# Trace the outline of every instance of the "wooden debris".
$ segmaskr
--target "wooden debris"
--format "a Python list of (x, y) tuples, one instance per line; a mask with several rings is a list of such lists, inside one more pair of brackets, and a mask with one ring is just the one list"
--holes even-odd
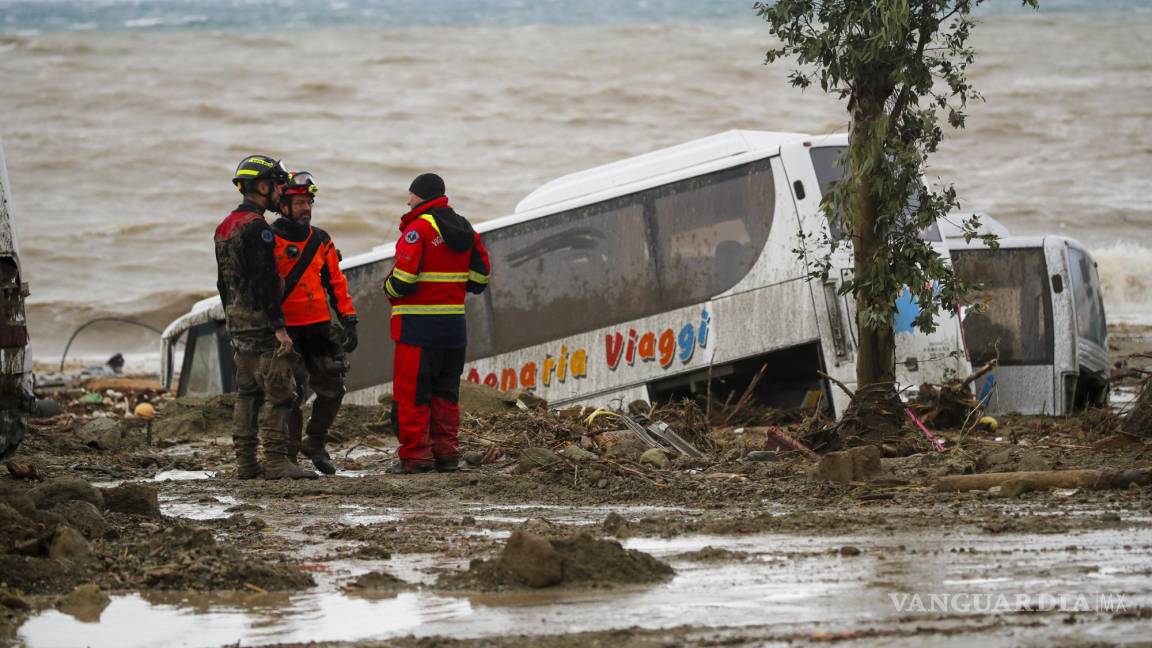
[(1010, 481), (1018, 480), (1027, 481), (1037, 490), (1056, 488), (1081, 488), (1102, 490), (1125, 488), (1132, 484), (1144, 486), (1152, 483), (1152, 469), (1131, 469), (1129, 470), (1079, 470), (990, 473), (939, 477), (934, 486), (939, 491), (956, 491), (987, 490)]

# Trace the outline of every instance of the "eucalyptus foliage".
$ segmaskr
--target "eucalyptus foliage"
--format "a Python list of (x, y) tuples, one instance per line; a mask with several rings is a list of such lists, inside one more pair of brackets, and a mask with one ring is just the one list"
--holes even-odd
[[(861, 332), (891, 330), (897, 299), (907, 287), (921, 310), (913, 325), (928, 333), (935, 329), (934, 319), (941, 309), (955, 312), (965, 289), (949, 267), (919, 234), (959, 207), (955, 189), (950, 185), (934, 190), (920, 182), (927, 156), (936, 151), (943, 136), (942, 122), (955, 129), (964, 128), (967, 102), (981, 98), (966, 77), (975, 55), (969, 40), (975, 23), (971, 12), (983, 0), (779, 0), (755, 3), (756, 12), (767, 21), (780, 44), (767, 51), (766, 63), (787, 59), (799, 64), (789, 75), (792, 86), (805, 89), (814, 85), (846, 102), (851, 119), (850, 145), (840, 160), (851, 172), (825, 197), (822, 208), (837, 236), (827, 239), (821, 259), (809, 259), (812, 277), (827, 280), (834, 250), (851, 244), (855, 264), (854, 275), (839, 290), (855, 294), (858, 310), (857, 325)], [(971, 217), (962, 223), (968, 241), (976, 236), (977, 219)], [(895, 353), (891, 336), (881, 334), (879, 353)], [(1038, 0), (1023, 0), (1023, 4), (1035, 7)], [(890, 365), (892, 357), (877, 359)]]

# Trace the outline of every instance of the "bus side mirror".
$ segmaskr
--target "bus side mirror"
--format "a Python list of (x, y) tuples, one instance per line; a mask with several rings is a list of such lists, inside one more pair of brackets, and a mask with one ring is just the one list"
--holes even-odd
[(1053, 292), (1057, 294), (1062, 293), (1063, 289), (1063, 282), (1061, 274), (1056, 274), (1051, 277)]

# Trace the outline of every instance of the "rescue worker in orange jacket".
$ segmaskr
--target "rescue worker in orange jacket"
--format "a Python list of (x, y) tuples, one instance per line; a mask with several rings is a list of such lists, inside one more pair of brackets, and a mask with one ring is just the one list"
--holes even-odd
[[(318, 188), (313, 176), (304, 170), (291, 173), (283, 189), (280, 207), (282, 217), (272, 224), (275, 240), (275, 254), (277, 270), (284, 283), (281, 307), (288, 333), (302, 360), (294, 365), (297, 388), (297, 399), (288, 423), (288, 454), (293, 463), (301, 450), (323, 474), (335, 474), (336, 468), (326, 450), (327, 433), (339, 410), (345, 391), (344, 381), (348, 368), (347, 354), (357, 347), (357, 316), (349, 291), (347, 281), (339, 266), (340, 255), (326, 231), (311, 226), (312, 209)], [(305, 430), (301, 408), (307, 384), (315, 394), (312, 411)], [(332, 323), (330, 309), (336, 312), (341, 325), (339, 331)]]
[(467, 340), (465, 313), (465, 293), (481, 294), (488, 286), (490, 270), (488, 255), (482, 240), (467, 220), (455, 212), (449, 204), (443, 180), (434, 173), (421, 174), (410, 184), (408, 204), (411, 210), (400, 219), (401, 236), (396, 245), (395, 265), (384, 285), (392, 305), (391, 335), (396, 344), (393, 380), (393, 421), (400, 443), (399, 460), (389, 472), (406, 473), (437, 471), (448, 472), (458, 469), (459, 385), (464, 366)]
[[(237, 394), (233, 416), (233, 442), (237, 463), (236, 478), (244, 479), (316, 478), (315, 472), (302, 469), (288, 461), (286, 428), (296, 389), (292, 367), (294, 360), (293, 343), (286, 330), (281, 304), (281, 280), (276, 271), (274, 252), (274, 236), (263, 214), (278, 209), (282, 187), (289, 175), (280, 162), (267, 156), (251, 155), (240, 161), (232, 181), (244, 197), (243, 202), (217, 226), (214, 239), (218, 273), (217, 285), (225, 312), (226, 325), (234, 351)], [(264, 443), (264, 463), (257, 461), (257, 423)], [(266, 399), (269, 407), (261, 413)]]

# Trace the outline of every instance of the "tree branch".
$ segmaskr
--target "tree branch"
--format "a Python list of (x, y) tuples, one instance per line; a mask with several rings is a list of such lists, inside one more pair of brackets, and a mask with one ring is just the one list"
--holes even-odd
[[(919, 31), (917, 49), (915, 54), (912, 60), (917, 61), (922, 60), (925, 49), (931, 39), (932, 27), (927, 10), (921, 15), (921, 23)], [(909, 83), (905, 82), (889, 116), (889, 123), (896, 124), (906, 108), (912, 94)]]

